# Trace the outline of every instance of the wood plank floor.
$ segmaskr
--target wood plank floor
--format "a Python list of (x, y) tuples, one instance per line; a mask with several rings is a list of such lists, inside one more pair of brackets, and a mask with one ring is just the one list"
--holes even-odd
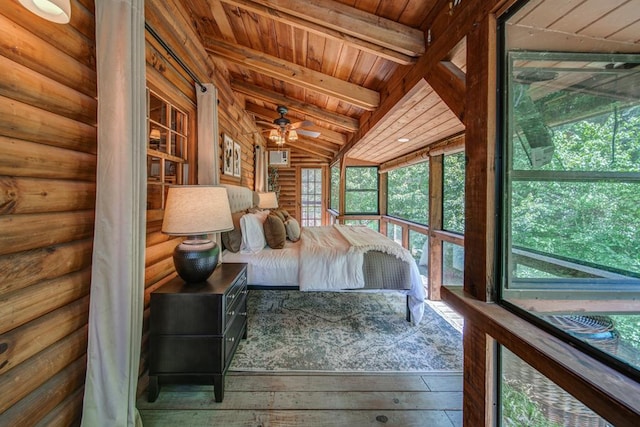
[(169, 426), (189, 427), (193, 426), (258, 427), (285, 427), (302, 426), (309, 427), (364, 426), (441, 427), (462, 426), (462, 374), (366, 374), (361, 375), (345, 374), (290, 374), (229, 372), (226, 377), (225, 399), (219, 404), (213, 400), (213, 386), (179, 385), (167, 385), (162, 387), (159, 397), (154, 403), (148, 403), (145, 394), (138, 401), (138, 407), (145, 427)]

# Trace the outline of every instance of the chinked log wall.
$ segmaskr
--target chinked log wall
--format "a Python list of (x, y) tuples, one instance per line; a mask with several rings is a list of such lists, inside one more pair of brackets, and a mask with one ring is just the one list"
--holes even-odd
[[(212, 83), (218, 88), (218, 103), (219, 132), (229, 135), (235, 141), (240, 143), (242, 151), (241, 178), (221, 174), (221, 183), (239, 185), (254, 189), (254, 135), (255, 125), (244, 110), (244, 105), (232, 91), (227, 70), (220, 64), (211, 61), (189, 21), (189, 15), (178, 0), (146, 0), (145, 5), (145, 17), (146, 21), (202, 83)], [(195, 183), (197, 178), (196, 153), (197, 130), (196, 121), (197, 114), (195, 84), (185, 71), (147, 31), (146, 36), (146, 68), (148, 86), (189, 115), (189, 143), (190, 183)], [(150, 294), (176, 275), (173, 264), (172, 252), (177, 242), (160, 232), (163, 211), (151, 211), (147, 211), (147, 232), (145, 262), (145, 306), (142, 347), (138, 393), (142, 393), (147, 388), (148, 378), (148, 323)], [(222, 165), (222, 145), (218, 164)]]
[(96, 93), (94, 7), (93, 0), (72, 0), (72, 22), (67, 26), (43, 21), (12, 0), (0, 2), (0, 167), (0, 425), (31, 425), (41, 422), (46, 425), (68, 425), (78, 422), (81, 412), (86, 364), (87, 328), (96, 181)]

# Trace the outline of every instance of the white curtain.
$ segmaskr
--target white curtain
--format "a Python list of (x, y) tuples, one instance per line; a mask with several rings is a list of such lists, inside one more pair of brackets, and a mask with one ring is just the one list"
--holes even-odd
[(98, 89), (98, 131), (96, 212), (89, 322), (88, 364), (87, 369), (82, 424), (88, 427), (141, 425), (135, 405), (140, 354), (143, 308), (146, 193), (145, 47), (144, 42), (144, 0), (96, 0), (96, 46)]
[(260, 145), (256, 145), (255, 164), (256, 173), (255, 178), (255, 192), (264, 192), (268, 191), (268, 166), (267, 159), (268, 153), (266, 149)]
[(205, 185), (218, 185), (220, 181), (220, 163), (218, 127), (217, 100), (217, 88), (211, 84), (206, 84), (202, 85), (207, 89), (204, 93), (196, 83), (198, 127), (198, 184)]

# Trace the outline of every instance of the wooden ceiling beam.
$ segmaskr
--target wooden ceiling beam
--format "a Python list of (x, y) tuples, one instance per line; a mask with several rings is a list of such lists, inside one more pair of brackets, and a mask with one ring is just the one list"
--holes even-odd
[[(313, 22), (307, 19), (290, 14), (271, 3), (265, 4), (261, 4), (257, 1), (247, 0), (222, 0), (226, 3), (291, 26), (303, 30), (331, 39), (336, 40), (355, 48), (375, 55), (399, 64), (404, 65), (415, 63), (417, 55), (408, 55), (395, 50), (358, 37), (347, 33), (342, 29), (336, 30), (324, 25), (326, 22), (319, 23)], [(424, 36), (422, 36), (422, 49), (424, 52)], [(222, 19), (226, 20), (226, 16)]]
[(357, 131), (359, 127), (359, 121), (351, 117), (331, 112), (313, 105), (291, 98), (285, 96), (277, 92), (266, 89), (261, 87), (236, 80), (231, 80), (231, 87), (233, 91), (253, 97), (278, 105), (284, 105), (291, 111), (295, 111), (318, 119), (327, 123), (341, 128), (351, 132)]
[[(321, 149), (313, 146), (313, 142), (310, 141), (303, 138), (299, 138), (298, 141), (293, 142), (289, 141), (286, 142), (283, 147), (285, 148), (289, 146), (296, 149), (321, 158), (325, 161), (330, 160), (335, 154), (335, 152), (327, 151)], [(267, 149), (272, 149), (281, 148), (274, 145), (268, 145)]]
[(391, 112), (395, 110), (405, 95), (411, 92), (420, 80), (429, 79), (429, 74), (433, 72), (434, 68), (474, 27), (482, 19), (505, 4), (514, 2), (510, 0), (469, 0), (461, 2), (456, 7), (450, 8), (450, 1), (441, 1), (433, 10), (424, 26), (425, 30), (429, 35), (425, 54), (421, 56), (415, 65), (398, 67), (383, 89), (380, 107), (373, 111), (366, 112), (360, 119), (361, 127), (330, 163), (335, 163), (347, 154), (355, 144), (359, 141)]
[(441, 61), (434, 66), (432, 71), (428, 76), (427, 81), (429, 84), (457, 117), (462, 122), (464, 117), (466, 86), (466, 77), (465, 73), (450, 61)]
[(322, 26), (402, 53), (411, 56), (421, 56), (425, 50), (425, 35), (422, 31), (353, 7), (333, 0), (314, 0), (302, 2), (298, 0), (254, 0), (254, 2)]
[(220, 39), (205, 37), (204, 44), (207, 51), (223, 59), (264, 75), (326, 95), (369, 111), (375, 110), (380, 104), (380, 94), (375, 91), (299, 65), (259, 51), (241, 45), (230, 43)]

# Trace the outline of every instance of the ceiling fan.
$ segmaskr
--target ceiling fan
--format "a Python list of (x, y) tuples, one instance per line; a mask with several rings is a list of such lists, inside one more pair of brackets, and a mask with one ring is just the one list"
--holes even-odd
[(305, 120), (294, 123), (284, 116), (288, 111), (287, 107), (283, 106), (277, 106), (276, 111), (281, 115), (272, 122), (256, 121), (259, 123), (267, 125), (273, 128), (269, 132), (269, 139), (279, 145), (283, 145), (287, 141), (295, 141), (298, 139), (298, 135), (302, 135), (314, 138), (317, 138), (321, 133), (304, 129), (301, 127), (308, 126), (314, 126), (313, 122)]

